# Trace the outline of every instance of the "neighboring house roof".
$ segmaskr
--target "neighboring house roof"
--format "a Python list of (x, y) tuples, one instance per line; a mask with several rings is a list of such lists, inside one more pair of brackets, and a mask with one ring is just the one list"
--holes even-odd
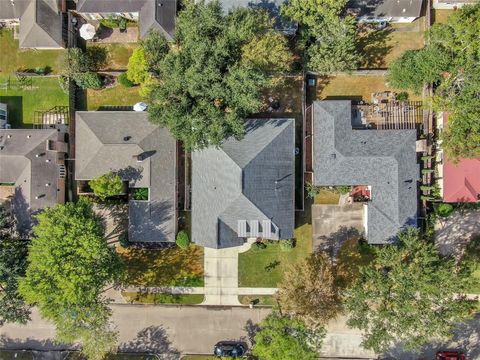
[(156, 29), (163, 33), (169, 40), (173, 39), (175, 27), (175, 20), (177, 9), (177, 0), (104, 0), (100, 1), (96, 0), (80, 0), (77, 4), (76, 11), (80, 13), (118, 13), (139, 12), (139, 20), (140, 36), (143, 38), (151, 28)]
[(212, 147), (192, 152), (192, 240), (199, 245), (214, 248), (223, 248), (242, 245), (246, 237), (262, 237), (272, 239), (287, 239), (293, 237), (294, 221), (294, 149), (295, 145), (294, 134), (294, 119), (257, 119), (246, 121), (246, 133), (243, 140), (227, 139), (220, 148)]
[(417, 180), (419, 180), (419, 167), (417, 163), (415, 146), (416, 140), (416, 130), (352, 130), (351, 120), (352, 112), (350, 101), (316, 101), (313, 106), (313, 154), (314, 184), (319, 186), (340, 185), (371, 185), (372, 198), (367, 207), (367, 239), (369, 243), (381, 244), (393, 241), (399, 231), (406, 226), (415, 226), (417, 222)]
[(17, 0), (13, 1), (7, 0), (0, 0), (0, 20), (18, 20), (25, 10), (26, 7), (31, 0)]
[(20, 19), (19, 44), (21, 48), (63, 48), (62, 27), (62, 15), (58, 8), (56, 0), (31, 0), (27, 6)]
[(31, 215), (39, 210), (52, 206), (57, 203), (58, 192), (64, 190), (59, 181), (59, 168), (57, 162), (58, 153), (47, 149), (48, 141), (63, 141), (61, 133), (54, 129), (13, 129), (5, 130), (1, 129), (0, 134), (0, 183), (15, 183), (15, 193), (12, 200), (13, 210), (18, 223), (18, 229), (22, 234), (30, 229), (33, 220)]
[(348, 7), (355, 8), (360, 8), (362, 11), (361, 16), (373, 16), (379, 18), (387, 18), (391, 17), (395, 18), (404, 17), (402, 18), (420, 17), (423, 3), (423, 0), (351, 0)]
[(458, 163), (456, 164), (444, 157), (443, 174), (443, 200), (446, 202), (476, 202), (480, 201), (480, 159), (460, 159)]
[[(129, 205), (129, 237), (131, 241), (148, 242), (175, 242), (176, 223), (176, 141), (165, 128), (161, 128), (150, 123), (146, 112), (119, 111), (108, 111), (86, 112), (76, 112), (76, 149), (75, 176), (77, 180), (89, 180), (112, 171), (118, 173), (124, 181), (128, 181), (130, 187), (148, 187), (150, 199), (146, 201), (140, 201), (130, 200)], [(137, 158), (138, 154), (144, 157), (140, 162)]]
[(280, 7), (288, 0), (219, 0), (223, 10), (226, 13), (236, 8), (245, 7), (263, 9), (269, 12), (276, 21), (274, 26), (279, 30), (289, 34), (294, 34), (298, 28), (297, 24), (291, 22), (281, 17), (280, 12)]

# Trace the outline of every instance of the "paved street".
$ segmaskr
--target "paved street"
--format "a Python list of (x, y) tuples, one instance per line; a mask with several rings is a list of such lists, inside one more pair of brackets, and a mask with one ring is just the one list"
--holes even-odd
[[(248, 339), (248, 328), (253, 329), (252, 325), (257, 323), (268, 314), (270, 310), (266, 308), (251, 309), (243, 307), (224, 308), (218, 307), (192, 307), (125, 305), (113, 305), (113, 319), (119, 331), (120, 349), (127, 351), (149, 351), (157, 353), (171, 354), (166, 358), (177, 359), (179, 352), (188, 353), (210, 353), (214, 344), (218, 341), (223, 339)], [(31, 322), (25, 326), (15, 325), (7, 325), (0, 328), (0, 347), (5, 348), (58, 349), (66, 348), (52, 344), (54, 329), (52, 325), (42, 320), (34, 310)], [(332, 357), (349, 356), (370, 358), (373, 354), (360, 348), (361, 338), (359, 332), (347, 328), (343, 318), (329, 323), (329, 332), (322, 350), (322, 355)]]

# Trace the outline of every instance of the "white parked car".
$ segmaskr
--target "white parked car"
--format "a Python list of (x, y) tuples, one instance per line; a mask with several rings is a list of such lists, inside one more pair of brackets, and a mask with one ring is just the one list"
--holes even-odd
[(7, 105), (3, 103), (0, 103), (0, 129), (7, 129), (11, 128), (10, 124), (8, 122), (8, 116)]

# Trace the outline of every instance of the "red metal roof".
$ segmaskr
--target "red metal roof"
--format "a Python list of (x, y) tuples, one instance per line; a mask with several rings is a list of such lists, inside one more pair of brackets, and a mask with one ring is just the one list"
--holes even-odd
[[(443, 176), (444, 184), (443, 197), (444, 202), (476, 202), (480, 200), (480, 158), (474, 159), (460, 159), (456, 165), (445, 156), (444, 157)], [(443, 120), (445, 124), (449, 115), (445, 113), (444, 114)]]

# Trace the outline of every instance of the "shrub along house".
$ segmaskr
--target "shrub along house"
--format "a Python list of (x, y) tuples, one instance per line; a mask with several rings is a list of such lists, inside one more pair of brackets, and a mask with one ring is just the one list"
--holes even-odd
[[(147, 112), (119, 111), (109, 111), (87, 112), (76, 112), (76, 133), (75, 178), (78, 182), (80, 190), (88, 188), (88, 181), (110, 172), (117, 173), (129, 188), (129, 226), (128, 230), (129, 240), (135, 242), (174, 242), (177, 228), (177, 143), (167, 129), (149, 123)], [(136, 193), (143, 195), (137, 198)]]
[(247, 238), (261, 238), (277, 240), (293, 238), (294, 225), (294, 184), (295, 180), (294, 165), (294, 119), (270, 119), (266, 120), (246, 120), (246, 133), (243, 140), (227, 139), (220, 148), (212, 147), (192, 152), (192, 241), (202, 246), (213, 248), (224, 248), (242, 245)]
[(367, 186), (369, 190), (369, 199), (363, 205), (363, 222), (366, 239), (372, 244), (384, 244), (394, 241), (398, 232), (406, 226), (416, 226), (418, 205), (417, 192), (417, 182), (420, 176), (416, 152), (416, 129), (394, 129), (382, 130), (366, 127), (362, 128), (354, 127), (351, 101), (316, 101), (312, 106), (312, 129), (308, 130), (313, 138), (311, 151), (313, 163), (312, 168), (313, 172), (312, 177), (313, 184), (317, 186), (355, 186), (360, 185)]
[(102, 20), (100, 19), (123, 17), (129, 20), (138, 21), (140, 36), (142, 38), (152, 29), (159, 30), (168, 40), (172, 40), (175, 28), (175, 20), (177, 9), (177, 0), (138, 0), (134, 1), (130, 0), (78, 0), (76, 7), (76, 12), (88, 21), (91, 20)]
[(19, 25), (19, 48), (25, 48), (48, 49), (59, 49), (65, 47), (63, 35), (63, 15), (61, 9), (62, 0), (0, 0), (0, 25), (5, 25), (10, 26), (15, 25)]
[(66, 176), (65, 159), (67, 148), (65, 141), (65, 134), (55, 129), (0, 129), (0, 200), (6, 200), (10, 202), (14, 217), (17, 223), (17, 229), (21, 235), (27, 235), (34, 221), (32, 215), (43, 209), (65, 201), (65, 180)]

